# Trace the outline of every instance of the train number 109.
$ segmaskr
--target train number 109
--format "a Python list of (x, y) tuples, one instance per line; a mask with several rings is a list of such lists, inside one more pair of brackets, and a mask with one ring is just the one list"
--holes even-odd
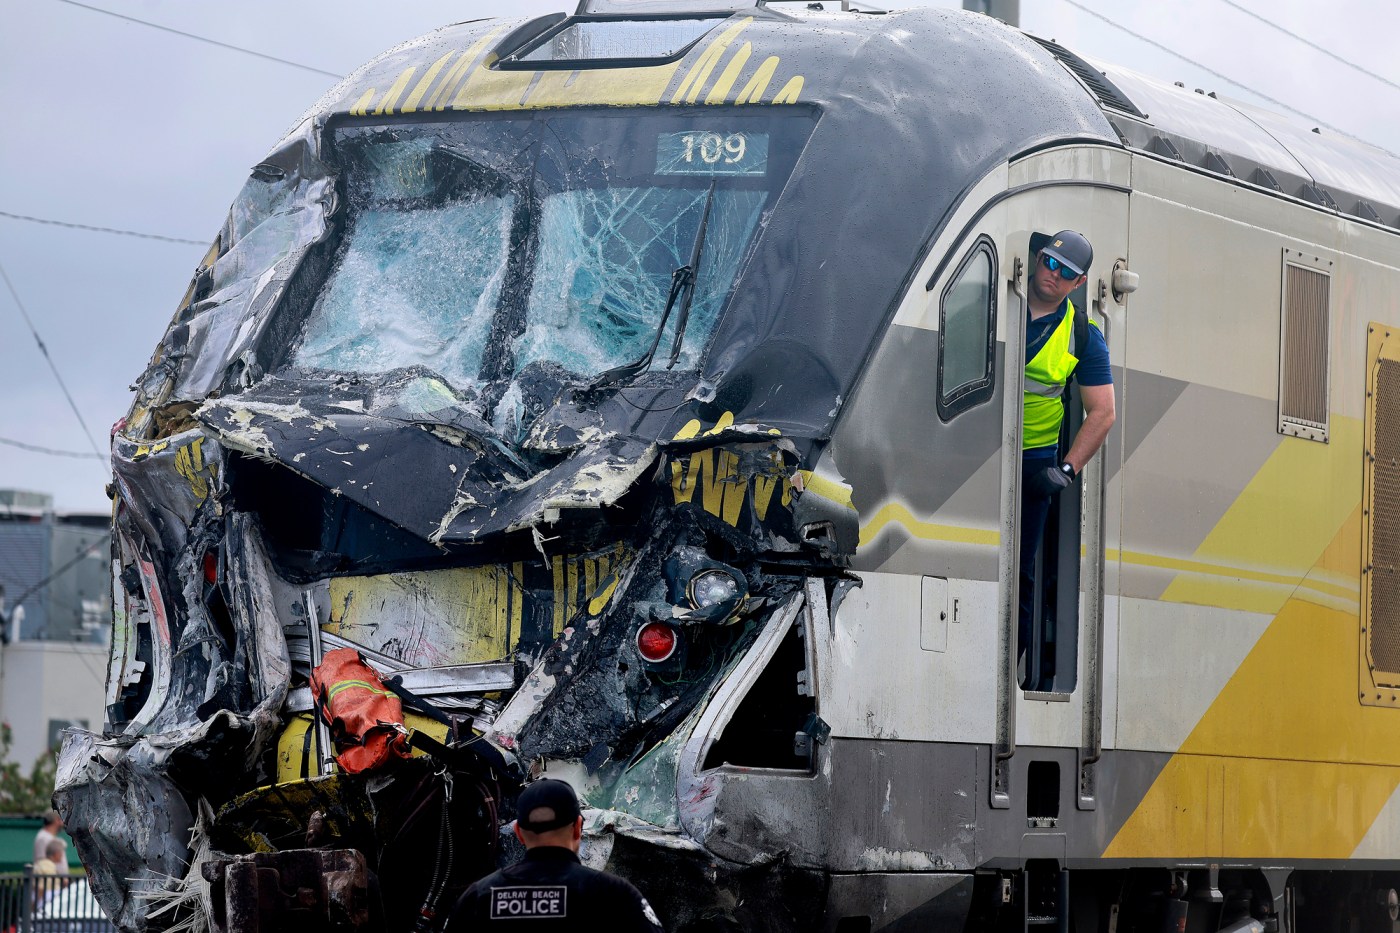
[(743, 160), (747, 147), (747, 142), (744, 135), (736, 133), (725, 136), (715, 133), (691, 133), (682, 136), (683, 152), (682, 157), (684, 162), (694, 164), (697, 160), (712, 165), (721, 162), (725, 164), (734, 164)]

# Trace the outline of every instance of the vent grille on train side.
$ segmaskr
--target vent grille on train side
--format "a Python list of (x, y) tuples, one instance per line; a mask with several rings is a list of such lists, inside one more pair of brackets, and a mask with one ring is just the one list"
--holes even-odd
[(1363, 541), (1361, 603), (1362, 650), (1359, 697), (1364, 705), (1400, 707), (1400, 616), (1400, 329), (1374, 323), (1368, 327), (1367, 392), (1362, 529)]
[(1382, 359), (1377, 363), (1373, 478), (1370, 517), (1372, 536), (1372, 557), (1370, 599), (1370, 645), (1373, 662), (1379, 671), (1400, 673), (1400, 362)]
[(1283, 253), (1282, 314), (1279, 384), (1279, 433), (1325, 442), (1328, 435), (1329, 375), (1329, 309), (1331, 261), (1286, 249)]

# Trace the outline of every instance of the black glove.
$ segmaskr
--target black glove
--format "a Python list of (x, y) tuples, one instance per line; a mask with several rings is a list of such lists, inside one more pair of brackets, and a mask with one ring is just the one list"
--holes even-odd
[(1074, 479), (1074, 472), (1072, 467), (1068, 462), (1055, 466), (1049, 466), (1031, 476), (1029, 482), (1030, 491), (1038, 496), (1050, 497), (1058, 493), (1072, 484)]

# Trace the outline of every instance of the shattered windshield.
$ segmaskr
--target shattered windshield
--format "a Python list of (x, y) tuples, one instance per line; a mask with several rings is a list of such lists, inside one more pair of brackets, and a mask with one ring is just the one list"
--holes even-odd
[[(756, 234), (812, 128), (808, 115), (735, 113), (659, 114), (545, 114), (490, 117), (444, 123), (341, 128), (334, 133), (347, 196), (342, 240), (311, 307), (291, 361), (298, 368), (376, 374), (424, 367), (439, 376), (503, 433), (516, 432), (543, 403), (537, 383), (543, 378), (552, 393), (643, 357), (658, 342), (651, 369), (668, 369), (678, 324), (684, 323), (674, 368), (696, 370)], [(678, 271), (698, 255), (691, 288), (665, 313)]]
[[(707, 195), (706, 188), (625, 188), (565, 192), (546, 198), (541, 211), (541, 251), (529, 300), (526, 329), (516, 344), (517, 363), (522, 367), (538, 360), (553, 360), (576, 372), (590, 374), (639, 357), (651, 343), (668, 296), (673, 270), (689, 261)], [(695, 294), (679, 361), (682, 368), (694, 368), (734, 276), (767, 197), (764, 191), (717, 191), (696, 277)], [(663, 335), (673, 337), (674, 315)]]

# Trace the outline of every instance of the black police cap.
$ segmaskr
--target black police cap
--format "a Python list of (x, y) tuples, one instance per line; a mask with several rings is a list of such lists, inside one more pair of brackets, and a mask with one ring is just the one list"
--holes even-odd
[[(571, 824), (580, 816), (579, 800), (571, 785), (561, 780), (545, 778), (532, 782), (524, 788), (517, 801), (517, 823), (522, 829), (538, 833), (545, 832)], [(544, 819), (531, 821), (529, 816), (539, 809), (547, 809), (552, 814)]]

